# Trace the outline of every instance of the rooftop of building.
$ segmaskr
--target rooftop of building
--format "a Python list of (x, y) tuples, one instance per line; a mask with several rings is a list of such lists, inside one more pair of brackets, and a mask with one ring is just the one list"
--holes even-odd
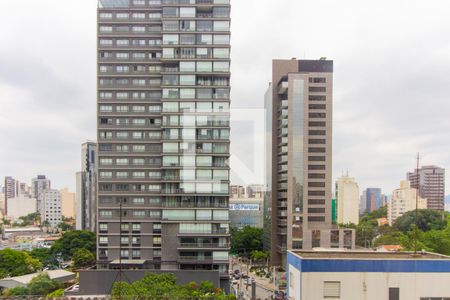
[(340, 251), (330, 250), (308, 251), (298, 250), (300, 251), (288, 251), (302, 258), (307, 259), (322, 259), (343, 260), (347, 259), (356, 260), (354, 259), (367, 260), (450, 260), (450, 256), (427, 252), (418, 252), (415, 255), (414, 252), (388, 252), (366, 251), (354, 250), (356, 251), (344, 250)]

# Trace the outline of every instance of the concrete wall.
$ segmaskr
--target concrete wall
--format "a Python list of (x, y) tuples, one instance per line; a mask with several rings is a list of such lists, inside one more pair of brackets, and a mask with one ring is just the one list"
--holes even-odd
[[(301, 278), (301, 283), (291, 289), (289, 293), (293, 299), (312, 300), (320, 300), (324, 299), (323, 294), (324, 281), (341, 281), (341, 292), (340, 299), (351, 300), (388, 300), (389, 288), (400, 288), (400, 300), (405, 300), (420, 299), (420, 297), (450, 297), (450, 273), (365, 273), (361, 272), (349, 273), (319, 273), (302, 273)], [(301, 293), (302, 297), (298, 299), (298, 286), (301, 284), (302, 288)]]
[(19, 217), (28, 215), (28, 214), (37, 212), (36, 211), (36, 200), (35, 198), (31, 198), (24, 196), (19, 196), (17, 197), (8, 199), (8, 217), (9, 217), (13, 220), (17, 220)]
[[(118, 280), (118, 270), (87, 270), (80, 272), (80, 288), (77, 294), (82, 295), (109, 295), (111, 292), (111, 288), (113, 283)], [(177, 270), (169, 271), (164, 271), (160, 270), (156, 271), (142, 270), (124, 270), (122, 274), (122, 280), (131, 282), (139, 280), (145, 276), (149, 272), (160, 274), (163, 273), (173, 273), (176, 277), (177, 284), (183, 285), (193, 281), (197, 282), (206, 281), (212, 282), (216, 287), (220, 287), (219, 272), (217, 271), (192, 271), (188, 270), (184, 271)], [(220, 288), (226, 288), (225, 286)]]

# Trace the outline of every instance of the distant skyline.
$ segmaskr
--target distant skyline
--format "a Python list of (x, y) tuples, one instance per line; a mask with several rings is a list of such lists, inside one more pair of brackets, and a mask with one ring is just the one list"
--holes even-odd
[[(333, 170), (334, 180), (348, 170), (359, 184), (361, 191), (368, 187), (380, 187), (389, 195), (415, 166), (415, 156), (418, 151), (423, 155), (422, 165), (437, 165), (450, 170), (450, 140), (447, 135), (450, 130), (450, 95), (450, 21), (448, 17), (450, 2), (443, 0), (425, 1), (411, 0), (364, 2), (353, 0), (334, 1), (326, 0), (303, 1), (291, 0), (232, 0), (232, 103), (234, 109), (254, 109), (259, 117), (263, 116), (264, 96), (271, 74), (271, 60), (275, 58), (307, 58), (316, 59), (324, 56), (335, 61)], [(0, 47), (0, 140), (0, 176), (10, 176), (28, 183), (38, 174), (47, 174), (55, 187), (75, 189), (75, 174), (81, 167), (80, 156), (81, 144), (87, 140), (95, 140), (96, 108), (96, 1), (40, 0), (5, 1), (0, 12), (0, 33), (2, 40)], [(260, 142), (264, 134), (260, 127), (238, 119), (232, 123), (232, 168), (236, 169), (232, 181), (239, 183), (238, 175), (245, 174), (246, 183), (262, 183), (264, 178), (260, 166), (264, 164)], [(256, 175), (248, 174), (236, 166), (250, 163), (257, 167)], [(447, 171), (446, 186), (450, 189), (450, 177)]]

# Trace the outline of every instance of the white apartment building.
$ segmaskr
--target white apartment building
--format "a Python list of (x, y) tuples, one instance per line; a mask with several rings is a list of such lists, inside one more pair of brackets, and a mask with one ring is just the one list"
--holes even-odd
[(357, 183), (354, 178), (348, 176), (348, 174), (339, 178), (336, 182), (336, 190), (337, 212), (337, 222), (340, 224), (346, 224), (350, 223), (357, 224), (359, 223), (359, 187)]
[[(417, 190), (411, 187), (410, 182), (405, 180), (400, 182), (400, 188), (393, 191), (392, 198), (388, 204), (388, 217), (389, 225), (392, 225), (395, 220), (400, 217), (405, 213), (409, 211), (415, 210), (416, 206), (416, 196)], [(427, 209), (427, 199), (421, 198), (420, 196), (417, 198), (418, 202), (418, 209)]]
[(51, 189), (53, 190), (46, 190), (42, 192), (42, 200), (40, 213), (41, 215), (41, 221), (44, 223), (46, 220), (52, 228), (56, 228), (62, 220), (61, 205), (61, 195), (60, 191)]

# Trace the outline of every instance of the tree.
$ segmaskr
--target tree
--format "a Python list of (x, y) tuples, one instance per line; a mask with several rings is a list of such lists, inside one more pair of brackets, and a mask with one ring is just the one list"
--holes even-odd
[(85, 249), (90, 251), (95, 255), (96, 243), (96, 238), (94, 233), (87, 231), (68, 231), (63, 234), (61, 238), (54, 243), (51, 249), (54, 255), (61, 255), (63, 259), (70, 259), (77, 249)]
[(434, 252), (446, 255), (450, 255), (450, 238), (449, 234), (445, 231), (441, 230), (431, 230), (426, 232), (425, 232), (421, 235), (420, 240), (423, 244), (433, 252)]
[[(376, 247), (384, 245), (401, 245), (404, 240), (406, 237), (402, 232), (394, 230), (391, 230), (393, 231), (383, 233), (383, 234), (378, 237), (374, 240), (374, 246)], [(390, 228), (392, 227), (387, 227)]]
[(18, 287), (10, 289), (5, 292), (5, 296), (24, 296), (28, 295), (37, 296), (45, 296), (54, 291), (62, 288), (62, 285), (57, 281), (50, 278), (46, 272), (40, 274), (33, 278), (27, 286), (23, 287)]
[(268, 253), (263, 251), (255, 250), (251, 252), (250, 256), (254, 263), (263, 262), (265, 262), (268, 257)]
[(118, 282), (113, 285), (112, 296), (113, 299), (121, 299), (126, 295), (127, 299), (156, 299), (160, 300), (179, 299), (209, 299), (224, 300), (235, 299), (234, 295), (226, 295), (221, 289), (215, 288), (211, 282), (202, 282), (199, 284), (195, 282), (192, 282), (186, 285), (176, 285), (176, 279), (174, 275), (170, 273), (157, 274), (149, 273), (142, 279), (132, 283)]
[(29, 253), (31, 257), (32, 257), (39, 260), (43, 265), (44, 266), (56, 265), (57, 266), (58, 264), (55, 257), (52, 253), (51, 249), (47, 248), (35, 248)]
[(231, 252), (239, 255), (243, 255), (248, 257), (252, 251), (256, 250), (263, 251), (263, 238), (264, 232), (262, 228), (257, 228), (246, 226), (240, 230), (232, 228), (231, 233)]
[(44, 272), (33, 278), (28, 285), (29, 293), (31, 295), (46, 295), (62, 287), (60, 283), (50, 278), (47, 273)]
[(59, 223), (58, 228), (62, 229), (60, 230), (64, 232), (66, 231), (70, 231), (74, 229), (74, 226), (70, 224), (64, 222), (60, 222), (62, 223)]
[[(431, 210), (426, 209), (422, 209), (417, 211), (417, 225), (420, 230), (424, 232), (431, 230), (441, 230), (447, 227), (447, 219), (443, 217), (442, 212)], [(415, 211), (410, 211), (399, 217), (395, 222), (394, 227), (404, 233), (406, 233), (412, 229), (412, 225), (415, 224)]]
[(23, 251), (19, 251), (7, 248), (8, 249), (0, 250), (0, 278), (18, 276), (24, 275), (36, 272), (42, 269), (42, 264), (39, 260), (32, 257), (28, 253)]
[(74, 268), (78, 268), (90, 266), (94, 264), (96, 259), (94, 255), (91, 251), (81, 248), (77, 250), (76, 250), (72, 258)]

